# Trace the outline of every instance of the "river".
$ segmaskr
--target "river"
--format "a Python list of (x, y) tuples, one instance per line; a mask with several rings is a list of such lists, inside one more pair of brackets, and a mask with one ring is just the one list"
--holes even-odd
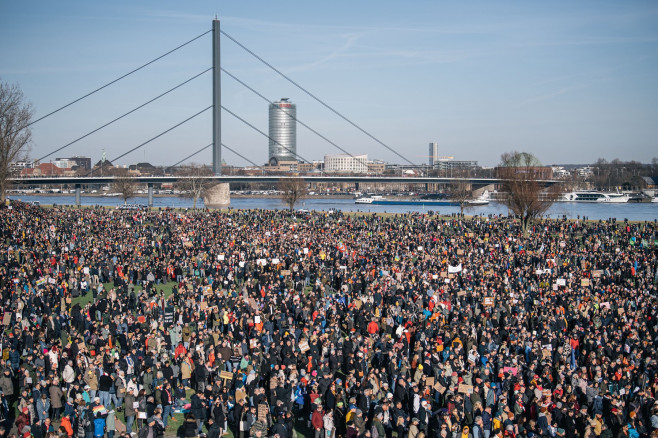
[[(570, 218), (586, 217), (594, 220), (614, 218), (618, 220), (626, 219), (636, 221), (654, 221), (658, 219), (658, 203), (599, 204), (595, 203), (574, 203), (560, 202), (554, 204), (549, 210), (547, 215), (552, 218), (566, 216)], [(429, 211), (444, 214), (459, 213), (459, 207), (447, 206), (373, 205), (357, 205), (352, 198), (335, 198), (319, 196), (307, 198), (299, 202), (296, 207), (311, 210), (326, 211), (332, 208), (347, 212), (378, 212), (397, 213), (418, 212), (425, 213)], [(231, 201), (231, 208), (240, 209), (282, 209), (287, 208), (279, 198), (235, 197)], [(13, 195), (8, 198), (29, 201), (37, 201), (44, 205), (56, 204), (61, 205), (75, 205), (75, 196), (61, 195), (52, 196), (28, 195)], [(155, 208), (171, 207), (176, 208), (192, 208), (192, 200), (173, 196), (161, 197), (155, 196), (153, 200)], [(473, 207), (465, 210), (466, 215), (506, 215), (508, 211), (506, 207), (499, 203), (493, 202), (485, 206)], [(114, 207), (122, 204), (122, 200), (118, 197), (90, 196), (81, 196), (81, 205), (91, 206), (96, 205)], [(137, 197), (130, 200), (131, 203), (147, 204), (146, 197)], [(198, 200), (197, 207), (203, 207), (203, 200)]]

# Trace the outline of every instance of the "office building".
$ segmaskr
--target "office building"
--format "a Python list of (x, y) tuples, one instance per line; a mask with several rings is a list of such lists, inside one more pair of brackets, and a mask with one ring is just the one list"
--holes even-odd
[(439, 160), (438, 149), (438, 143), (434, 142), (430, 142), (429, 145), (429, 163), (428, 163), (430, 167), (433, 167), (438, 160)]
[(368, 159), (367, 154), (359, 155), (338, 154), (336, 155), (325, 155), (324, 160), (324, 171), (328, 173), (368, 173)]
[(269, 105), (269, 152), (268, 161), (270, 165), (275, 166), (280, 162), (285, 161), (297, 161), (296, 130), (296, 105), (290, 102), (289, 98), (283, 98), (278, 101), (274, 102)]

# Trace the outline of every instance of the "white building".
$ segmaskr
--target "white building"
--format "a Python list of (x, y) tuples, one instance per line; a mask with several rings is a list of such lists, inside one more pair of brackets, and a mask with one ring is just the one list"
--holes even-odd
[(52, 164), (59, 168), (64, 169), (69, 169), (73, 167), (73, 166), (77, 164), (76, 162), (70, 159), (66, 158), (56, 158), (58, 159), (52, 161)]
[(324, 171), (328, 173), (368, 173), (368, 159), (367, 154), (359, 155), (338, 154), (336, 155), (325, 155), (324, 160)]

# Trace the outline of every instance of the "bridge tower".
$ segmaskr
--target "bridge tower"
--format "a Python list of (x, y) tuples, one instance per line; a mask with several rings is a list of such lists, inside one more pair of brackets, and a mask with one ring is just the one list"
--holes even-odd
[[(221, 142), (221, 82), (220, 45), (220, 21), (216, 16), (212, 23), (213, 36), (212, 53), (213, 75), (213, 114), (212, 118), (213, 158), (213, 174), (219, 177), (222, 173)], [(203, 197), (205, 207), (215, 208), (228, 206), (230, 203), (230, 192), (228, 183), (219, 183), (207, 190)]]
[(213, 175), (221, 175), (222, 171), (221, 150), (221, 75), (220, 52), (220, 22), (216, 17), (212, 24), (213, 35), (212, 54), (213, 76), (213, 121), (212, 125), (213, 153)]

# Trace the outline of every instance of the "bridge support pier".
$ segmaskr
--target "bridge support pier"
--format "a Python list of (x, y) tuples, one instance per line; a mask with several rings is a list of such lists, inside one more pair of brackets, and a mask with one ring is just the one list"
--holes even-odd
[(79, 207), (81, 204), (81, 184), (75, 184), (75, 203), (76, 207)]
[(359, 182), (355, 182), (355, 191), (358, 191), (359, 189)]
[(207, 208), (217, 208), (228, 207), (230, 204), (230, 194), (229, 183), (219, 183), (206, 190), (203, 196), (204, 206)]
[(147, 184), (148, 190), (148, 207), (151, 208), (153, 207), (153, 183), (149, 183)]

